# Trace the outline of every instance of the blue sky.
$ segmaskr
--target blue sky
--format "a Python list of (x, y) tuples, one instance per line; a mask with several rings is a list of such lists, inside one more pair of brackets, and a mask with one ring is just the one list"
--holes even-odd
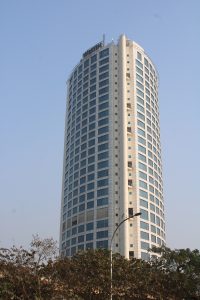
[(52, 0), (20, 0), (16, 1), (2, 0), (0, 6), (0, 160), (0, 246), (8, 247), (13, 244), (27, 246), (33, 235), (37, 233), (42, 237), (52, 237), (58, 240), (59, 230), (60, 205), (66, 92), (66, 80), (71, 70), (81, 57), (83, 52), (101, 40), (104, 32), (106, 36), (106, 42), (110, 42), (112, 38), (116, 41), (121, 33), (125, 33), (128, 37), (141, 45), (153, 60), (159, 72), (160, 80), (160, 111), (164, 180), (167, 233), (167, 244), (173, 248), (200, 248), (200, 182), (200, 81), (199, 77), (200, 63), (200, 0), (139, 0), (82, 1)]

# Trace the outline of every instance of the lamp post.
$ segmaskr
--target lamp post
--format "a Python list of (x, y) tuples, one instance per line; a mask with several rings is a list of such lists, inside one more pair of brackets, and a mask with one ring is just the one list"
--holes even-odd
[(119, 227), (126, 221), (137, 216), (139, 216), (143, 213), (140, 212), (139, 213), (135, 213), (135, 214), (128, 217), (121, 221), (118, 225), (113, 233), (111, 240), (110, 247), (110, 281), (111, 279), (110, 284), (110, 293), (111, 291), (110, 299), (112, 300), (112, 272), (113, 274), (112, 270), (113, 272), (112, 259), (112, 245), (114, 237)]

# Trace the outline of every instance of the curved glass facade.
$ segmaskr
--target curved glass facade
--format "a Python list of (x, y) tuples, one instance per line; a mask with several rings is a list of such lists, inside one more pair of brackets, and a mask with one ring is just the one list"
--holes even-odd
[(154, 245), (160, 245), (165, 242), (164, 208), (163, 197), (162, 174), (159, 119), (158, 100), (158, 81), (156, 71), (151, 61), (140, 46), (128, 40), (125, 36), (121, 36), (117, 45), (113, 43), (106, 45), (99, 43), (84, 53), (80, 62), (74, 69), (69, 78), (68, 83), (63, 174), (61, 217), (60, 250), (63, 255), (71, 256), (80, 250), (91, 248), (109, 248), (112, 235), (118, 223), (131, 213), (142, 211), (141, 217), (126, 222), (116, 235), (114, 241), (114, 251), (119, 252), (127, 257), (134, 256), (148, 259), (147, 249)]

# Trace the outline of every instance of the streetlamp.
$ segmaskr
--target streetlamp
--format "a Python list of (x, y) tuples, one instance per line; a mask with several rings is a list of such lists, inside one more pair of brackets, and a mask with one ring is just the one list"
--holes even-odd
[(139, 213), (135, 213), (135, 214), (128, 217), (121, 221), (118, 225), (113, 233), (111, 240), (110, 247), (110, 280), (111, 278), (110, 284), (110, 288), (111, 294), (110, 299), (112, 300), (112, 272), (113, 274), (112, 270), (113, 272), (112, 268), (113, 270), (112, 261), (112, 243), (115, 235), (119, 227), (126, 221), (137, 216), (139, 216), (143, 213), (140, 212)]

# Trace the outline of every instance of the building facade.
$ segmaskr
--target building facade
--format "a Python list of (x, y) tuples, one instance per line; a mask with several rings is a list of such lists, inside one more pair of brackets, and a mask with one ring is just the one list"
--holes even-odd
[(60, 236), (60, 252), (64, 255), (71, 256), (78, 251), (93, 248), (109, 248), (112, 235), (117, 225), (131, 213), (142, 212), (141, 216), (126, 221), (119, 229), (113, 241), (113, 251), (118, 252), (127, 258), (134, 257), (148, 259), (148, 249), (153, 246), (159, 246), (165, 243), (165, 229), (162, 172), (158, 98), (158, 75), (151, 60), (139, 45), (122, 35), (117, 43), (112, 42), (106, 45), (102, 42), (87, 50), (78, 64), (73, 70), (67, 82), (67, 102), (65, 130), (63, 176)]

